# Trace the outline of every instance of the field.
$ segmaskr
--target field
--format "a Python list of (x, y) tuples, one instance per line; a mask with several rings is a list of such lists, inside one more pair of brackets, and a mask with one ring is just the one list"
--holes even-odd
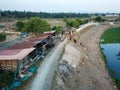
[(52, 26), (50, 27), (58, 26), (65, 27), (66, 25), (66, 23), (62, 20), (64, 19), (44, 19)]
[(105, 32), (102, 37), (102, 43), (101, 41), (102, 44), (111, 43), (120, 43), (120, 27), (118, 28), (112, 28), (106, 31)]

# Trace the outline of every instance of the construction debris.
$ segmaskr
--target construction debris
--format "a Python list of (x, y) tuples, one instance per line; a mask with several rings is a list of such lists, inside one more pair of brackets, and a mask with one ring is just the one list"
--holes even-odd
[(68, 62), (65, 60), (62, 61), (62, 62), (58, 64), (57, 69), (57, 73), (66, 81), (72, 77), (73, 73), (74, 72), (72, 67), (69, 65), (68, 66)]

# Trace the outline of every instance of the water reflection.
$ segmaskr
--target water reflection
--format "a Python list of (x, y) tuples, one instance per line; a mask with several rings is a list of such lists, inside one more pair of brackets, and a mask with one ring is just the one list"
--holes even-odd
[(107, 68), (111, 70), (115, 71), (115, 77), (120, 78), (120, 44), (102, 44), (100, 45), (102, 49), (103, 48), (102, 50), (105, 56), (106, 56), (107, 62)]

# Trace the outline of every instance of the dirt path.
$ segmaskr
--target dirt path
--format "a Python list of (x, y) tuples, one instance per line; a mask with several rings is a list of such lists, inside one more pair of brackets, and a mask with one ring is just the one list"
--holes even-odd
[(83, 33), (82, 31), (82, 35), (80, 34), (81, 35), (79, 41), (81, 42), (78, 42), (83, 44), (80, 46), (81, 50), (82, 48), (84, 53), (83, 60), (80, 60), (80, 62), (76, 69), (75, 70), (74, 76), (66, 82), (64, 83), (64, 87), (66, 87), (62, 89), (65, 90), (116, 90), (115, 84), (114, 86), (110, 76), (109, 77), (108, 72), (105, 66), (105, 64), (100, 52), (99, 41), (100, 43), (100, 38), (101, 36), (104, 32), (109, 26), (107, 25), (98, 25), (93, 27), (89, 30), (87, 30)]
[(105, 65), (101, 56), (99, 45), (100, 39), (101, 36), (104, 31), (107, 30), (108, 26), (105, 26), (101, 25), (103, 26), (98, 26), (93, 28), (89, 30), (80, 37), (80, 41), (82, 44), (86, 49), (85, 48), (86, 56), (89, 57), (85, 59), (84, 62), (85, 63), (82, 67), (81, 63), (77, 69), (78, 72), (79, 70), (79, 73), (76, 73), (76, 78), (77, 76), (76, 80), (78, 80), (75, 85), (74, 90), (114, 90), (114, 89), (112, 85), (111, 80), (108, 74), (108, 70), (107, 72)]
[(53, 76), (56, 68), (56, 66), (58, 62), (59, 57), (63, 49), (62, 49), (64, 46), (67, 40), (65, 39), (61, 44), (56, 47), (49, 53), (40, 66), (37, 71), (37, 74), (34, 79), (32, 83), (31, 84), (30, 88), (27, 90), (50, 90), (51, 88)]

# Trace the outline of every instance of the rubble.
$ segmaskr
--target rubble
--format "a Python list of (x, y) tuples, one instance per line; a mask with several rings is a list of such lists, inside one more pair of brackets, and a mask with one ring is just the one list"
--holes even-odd
[(56, 71), (58, 75), (62, 78), (63, 78), (63, 79), (65, 82), (70, 79), (71, 79), (75, 71), (75, 69), (79, 64), (81, 59), (81, 55), (80, 50), (75, 48), (72, 44), (67, 44), (69, 45), (66, 45), (64, 54), (62, 58), (58, 64), (57, 69)]
[(74, 72), (72, 67), (66, 62), (68, 61), (63, 60), (62, 62), (58, 64), (57, 68), (57, 72), (60, 76), (61, 77), (66, 81), (72, 77), (73, 73)]

